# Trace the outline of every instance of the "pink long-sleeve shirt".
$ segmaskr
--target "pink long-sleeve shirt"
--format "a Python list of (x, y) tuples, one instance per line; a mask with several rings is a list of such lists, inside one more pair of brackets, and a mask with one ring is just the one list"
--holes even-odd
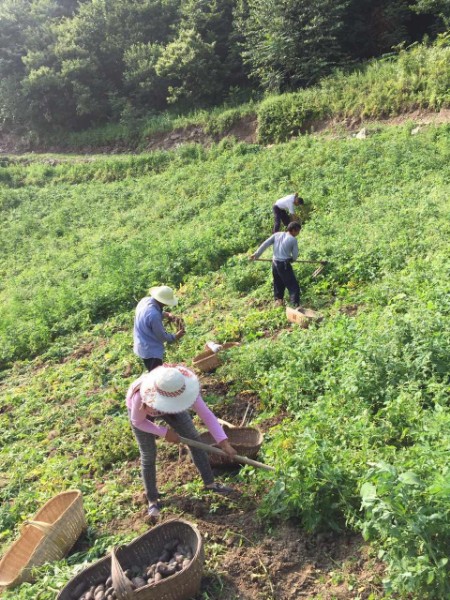
[[(140, 392), (141, 377), (131, 384), (128, 390), (126, 398), (126, 402), (131, 422), (134, 427), (141, 430), (164, 438), (169, 428), (157, 425), (151, 421), (147, 419), (148, 415), (153, 417), (162, 416), (164, 413), (152, 409), (143, 404)], [(217, 443), (218, 443), (228, 438), (213, 412), (208, 407), (202, 398), (200, 393), (192, 406), (192, 408), (201, 419)]]

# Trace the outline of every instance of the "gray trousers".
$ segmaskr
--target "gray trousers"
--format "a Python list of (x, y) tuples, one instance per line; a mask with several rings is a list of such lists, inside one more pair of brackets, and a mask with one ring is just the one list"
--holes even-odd
[[(138, 443), (141, 459), (141, 470), (145, 491), (149, 502), (156, 502), (159, 496), (157, 487), (156, 476), (156, 436), (153, 434), (143, 431), (132, 426), (133, 432)], [(181, 436), (192, 439), (199, 439), (199, 434), (194, 425), (191, 417), (187, 410), (179, 413), (171, 415), (167, 414), (160, 417)], [(195, 448), (190, 448), (190, 452), (193, 460), (200, 474), (205, 485), (213, 484), (214, 476), (210, 464), (208, 456), (205, 451)]]

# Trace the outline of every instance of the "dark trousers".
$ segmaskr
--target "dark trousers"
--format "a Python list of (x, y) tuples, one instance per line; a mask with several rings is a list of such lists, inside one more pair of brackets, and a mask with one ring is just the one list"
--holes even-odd
[(281, 220), (286, 227), (290, 222), (290, 217), (287, 211), (284, 210), (273, 204), (274, 224), (273, 233), (280, 231)]
[(286, 288), (288, 289), (291, 303), (294, 307), (300, 305), (300, 288), (291, 264), (287, 261), (273, 261), (272, 266), (274, 297), (276, 299), (283, 299)]
[(145, 359), (142, 359), (144, 363), (145, 366), (149, 372), (157, 367), (162, 365), (163, 363), (162, 359), (156, 358), (149, 358)]
[[(133, 426), (131, 427), (138, 443), (141, 459), (141, 473), (148, 501), (153, 502), (159, 498), (156, 477), (156, 436), (150, 433), (138, 429)], [(162, 415), (161, 418), (181, 436), (195, 440), (199, 440), (199, 434), (194, 425), (191, 417), (187, 410), (179, 413)], [(189, 448), (194, 463), (200, 474), (205, 486), (214, 482), (214, 476), (210, 464), (208, 454), (204, 451), (197, 448)]]

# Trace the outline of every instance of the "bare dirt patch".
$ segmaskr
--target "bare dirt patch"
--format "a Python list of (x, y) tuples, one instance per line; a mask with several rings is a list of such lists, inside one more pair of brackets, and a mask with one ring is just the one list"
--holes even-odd
[[(148, 137), (145, 148), (146, 152), (161, 150), (173, 150), (184, 144), (200, 144), (207, 147), (225, 138), (233, 138), (244, 143), (258, 143), (257, 122), (257, 115), (247, 115), (235, 123), (228, 129), (217, 135), (210, 134), (200, 125), (194, 125), (165, 132), (160, 132)], [(410, 121), (420, 127), (432, 124), (442, 124), (450, 122), (450, 109), (445, 108), (437, 112), (426, 110), (417, 110), (392, 117), (380, 118), (375, 120), (358, 118), (336, 119), (326, 119), (309, 122), (303, 129), (302, 133), (326, 133), (333, 135), (342, 131), (355, 132), (365, 126), (369, 127), (377, 125), (399, 125)], [(0, 154), (20, 154), (32, 151), (38, 153), (66, 153), (75, 152), (79, 154), (116, 154), (136, 152), (136, 145), (124, 142), (118, 142), (105, 146), (98, 147), (90, 146), (74, 149), (53, 147), (33, 147), (28, 143), (10, 134), (0, 134)], [(54, 159), (47, 159), (47, 163), (55, 167), (59, 162)], [(268, 144), (269, 148), (275, 144)]]
[[(304, 532), (294, 520), (269, 524), (261, 522), (257, 514), (258, 498), (251, 495), (242, 482), (228, 480), (236, 490), (230, 497), (222, 498), (208, 492), (193, 495), (183, 489), (183, 485), (199, 478), (188, 456), (170, 459), (164, 451), (160, 453), (158, 474), (161, 486), (169, 482), (173, 490), (163, 497), (164, 510), (162, 520), (177, 517), (193, 522), (198, 526), (205, 543), (206, 562), (201, 591), (195, 600), (292, 600), (300, 598), (319, 598), (323, 600), (374, 599), (381, 596), (379, 584), (383, 566), (369, 556), (367, 547), (358, 534), (328, 532), (311, 535)], [(115, 531), (139, 531), (145, 518), (145, 505), (132, 518), (113, 524)]]

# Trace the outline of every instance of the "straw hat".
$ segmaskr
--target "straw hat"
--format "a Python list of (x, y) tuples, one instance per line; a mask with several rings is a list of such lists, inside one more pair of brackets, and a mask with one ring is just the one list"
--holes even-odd
[(164, 413), (178, 413), (188, 409), (194, 403), (198, 396), (200, 391), (200, 385), (197, 376), (191, 371), (183, 366), (167, 366), (163, 365), (154, 369), (149, 373), (143, 376), (142, 382), (140, 388), (140, 394), (143, 402), (151, 408)]
[(165, 305), (174, 306), (178, 303), (178, 299), (174, 295), (172, 288), (165, 286), (157, 286), (149, 289), (149, 293), (151, 297), (155, 299), (159, 302)]

